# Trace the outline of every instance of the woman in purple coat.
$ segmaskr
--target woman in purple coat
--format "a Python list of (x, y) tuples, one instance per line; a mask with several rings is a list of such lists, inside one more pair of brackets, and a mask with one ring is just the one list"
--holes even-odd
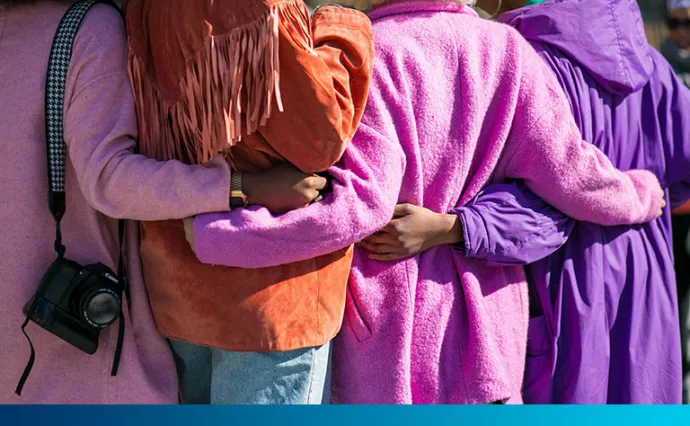
[[(493, 265), (531, 264), (527, 267), (532, 296), (524, 400), (529, 403), (681, 403), (681, 359), (677, 295), (673, 265), (670, 210), (690, 198), (690, 92), (677, 79), (672, 68), (661, 55), (647, 44), (640, 12), (635, 0), (568, 0), (530, 1), (531, 6), (512, 9), (526, 4), (526, 0), (505, 0), (500, 20), (514, 27), (532, 44), (557, 77), (569, 99), (577, 123), (585, 139), (600, 148), (620, 170), (649, 169), (659, 177), (670, 201), (661, 218), (640, 227), (607, 227), (571, 220), (532, 194), (521, 183), (489, 186), (475, 201), (445, 216), (407, 205), (402, 216), (364, 243), (380, 259), (392, 259), (420, 252), (443, 240), (449, 221), (460, 220), (465, 236), (456, 246), (467, 255)], [(490, 11), (496, 10), (498, 0), (478, 1)]]

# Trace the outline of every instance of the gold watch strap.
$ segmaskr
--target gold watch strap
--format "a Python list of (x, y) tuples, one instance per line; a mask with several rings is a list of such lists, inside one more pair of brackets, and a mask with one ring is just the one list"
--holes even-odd
[(247, 199), (245, 194), (243, 191), (243, 186), (242, 173), (239, 171), (233, 171), (231, 176), (230, 195), (230, 208), (237, 208), (246, 207), (247, 203)]

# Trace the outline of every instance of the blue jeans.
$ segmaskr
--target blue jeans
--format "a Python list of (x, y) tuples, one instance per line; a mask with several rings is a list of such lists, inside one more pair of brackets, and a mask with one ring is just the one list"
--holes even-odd
[(330, 398), (330, 342), (320, 347), (283, 352), (235, 352), (191, 344), (171, 339), (170, 343), (176, 361), (182, 402), (188, 404), (317, 404), (328, 403)]

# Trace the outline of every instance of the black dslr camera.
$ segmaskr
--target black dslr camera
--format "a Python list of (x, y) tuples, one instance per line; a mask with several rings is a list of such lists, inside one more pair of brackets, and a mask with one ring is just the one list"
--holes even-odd
[(100, 263), (83, 266), (73, 261), (60, 257), (50, 267), (42, 279), (38, 290), (34, 296), (24, 307), (24, 312), (29, 319), (56, 336), (89, 354), (96, 353), (100, 330), (114, 323), (120, 316), (124, 285), (122, 280), (106, 266)]

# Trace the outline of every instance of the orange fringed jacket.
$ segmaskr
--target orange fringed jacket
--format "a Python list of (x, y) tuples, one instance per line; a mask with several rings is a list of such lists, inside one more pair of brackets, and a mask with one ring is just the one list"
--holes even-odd
[[(367, 16), (350, 9), (328, 7), (318, 10), (311, 18), (302, 0), (129, 0), (127, 7), (127, 22), (130, 50), (130, 69), (140, 127), (140, 150), (156, 159), (203, 163), (222, 151), (234, 169), (248, 172), (267, 169), (287, 160), (306, 173), (322, 172), (339, 160), (358, 125), (366, 102), (373, 60), (372, 28)], [(236, 351), (284, 351), (321, 345), (331, 340), (340, 329), (353, 248), (301, 262), (263, 269), (243, 269), (200, 264), (186, 241), (182, 221), (143, 222), (141, 250), (147, 288), (158, 329), (169, 338)]]

